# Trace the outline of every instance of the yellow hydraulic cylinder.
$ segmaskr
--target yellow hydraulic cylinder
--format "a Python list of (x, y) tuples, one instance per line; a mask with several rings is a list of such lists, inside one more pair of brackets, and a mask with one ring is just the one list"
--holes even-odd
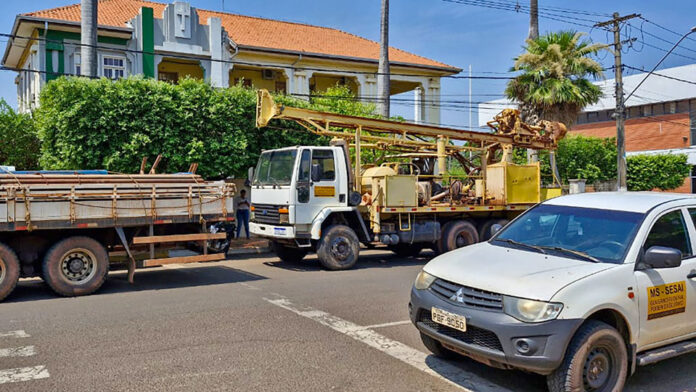
[(438, 136), (437, 143), (437, 147), (438, 169), (438, 174), (443, 177), (447, 172), (446, 140), (444, 136)]

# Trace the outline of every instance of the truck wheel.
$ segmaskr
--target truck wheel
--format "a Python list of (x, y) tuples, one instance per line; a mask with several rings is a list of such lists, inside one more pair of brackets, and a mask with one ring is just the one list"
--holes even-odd
[(445, 359), (454, 359), (457, 355), (456, 353), (444, 347), (440, 342), (425, 334), (421, 333), (420, 332), (420, 336), (423, 343), (430, 352), (436, 356)]
[(617, 330), (602, 322), (590, 320), (581, 327), (573, 338), (568, 348), (564, 359), (560, 367), (547, 377), (547, 385), (551, 392), (585, 391), (614, 392), (622, 391), (627, 377), (628, 367), (628, 355), (624, 340)]
[(478, 232), (475, 227), (470, 221), (464, 220), (458, 220), (446, 223), (441, 232), (441, 237), (438, 243), (438, 251), (440, 254), (448, 252), (458, 248), (479, 242)]
[(333, 225), (328, 228), (320, 240), (317, 249), (317, 255), (322, 265), (329, 270), (343, 270), (352, 268), (357, 262), (359, 254), (359, 241), (357, 236), (353, 230), (349, 227), (344, 225)]
[(90, 237), (77, 236), (64, 239), (53, 245), (46, 254), (43, 261), (43, 279), (58, 294), (64, 296), (78, 296), (91, 294), (100, 288), (106, 279), (109, 267), (109, 260), (107, 252), (103, 245)]
[(402, 243), (398, 244), (389, 246), (389, 250), (393, 252), (399, 257), (414, 257), (419, 255), (423, 248), (424, 248), (422, 244), (413, 244)]
[(19, 259), (14, 251), (7, 245), (0, 243), (0, 301), (7, 297), (15, 288), (20, 276), (20, 266)]
[(496, 224), (503, 226), (507, 225), (510, 221), (506, 219), (491, 219), (483, 222), (479, 230), (479, 241), (485, 241), (489, 240), (492, 236), (491, 231), (492, 226)]
[(308, 251), (307, 249), (289, 247), (281, 244), (275, 241), (270, 244), (272, 248), (275, 253), (282, 261), (287, 262), (295, 263), (299, 262), (307, 255)]

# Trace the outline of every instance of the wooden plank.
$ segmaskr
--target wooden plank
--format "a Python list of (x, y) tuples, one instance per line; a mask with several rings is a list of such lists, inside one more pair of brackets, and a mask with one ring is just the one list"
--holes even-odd
[(217, 254), (200, 255), (192, 256), (178, 257), (155, 259), (149, 259), (143, 261), (143, 266), (146, 267), (173, 264), (179, 264), (199, 262), (214, 261), (224, 260), (226, 256), (222, 252)]
[(217, 233), (213, 234), (209, 233), (199, 233), (195, 234), (173, 235), (160, 236), (133, 237), (133, 244), (137, 245), (144, 244), (166, 243), (175, 242), (201, 241), (217, 239), (224, 239), (227, 237), (227, 233)]

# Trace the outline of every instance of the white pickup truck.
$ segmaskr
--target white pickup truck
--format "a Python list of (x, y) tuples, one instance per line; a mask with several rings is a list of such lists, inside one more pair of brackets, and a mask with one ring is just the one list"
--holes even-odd
[(696, 198), (685, 195), (657, 193), (588, 193), (559, 197), (542, 203), (522, 214), (487, 241), (448, 252), (430, 261), (418, 276), (411, 293), (410, 315), (427, 348), (437, 355), (446, 357), (458, 353), (495, 367), (520, 369), (546, 375), (549, 391), (621, 391), (627, 378), (635, 368), (696, 350)]

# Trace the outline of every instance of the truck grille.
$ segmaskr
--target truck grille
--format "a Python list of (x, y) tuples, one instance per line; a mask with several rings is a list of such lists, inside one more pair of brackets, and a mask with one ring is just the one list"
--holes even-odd
[(423, 324), (438, 333), (457, 340), (463, 343), (478, 346), (497, 351), (503, 352), (503, 349), (499, 339), (495, 333), (491, 331), (473, 326), (467, 325), (467, 331), (463, 332), (434, 322), (432, 320), (430, 311), (425, 310), (420, 312), (418, 322)]
[(502, 299), (502, 295), (490, 292), (456, 284), (438, 278), (432, 285), (430, 290), (439, 296), (453, 303), (482, 309), (502, 312), (503, 308)]
[(272, 224), (279, 224), (279, 214), (278, 210), (280, 206), (275, 205), (263, 204), (253, 204), (254, 212), (254, 216), (252, 221), (257, 223)]

